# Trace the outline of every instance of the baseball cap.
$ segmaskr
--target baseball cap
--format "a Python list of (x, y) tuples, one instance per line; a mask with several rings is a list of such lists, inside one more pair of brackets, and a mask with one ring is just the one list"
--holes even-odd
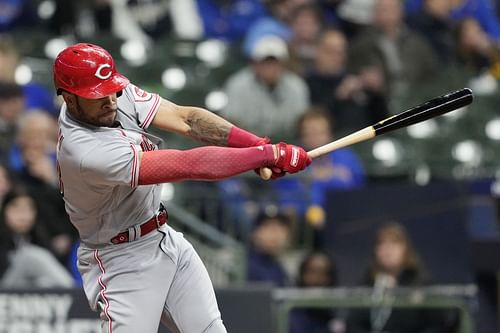
[(256, 42), (251, 52), (251, 58), (257, 61), (261, 61), (267, 58), (275, 58), (279, 60), (283, 60), (288, 58), (288, 48), (286, 42), (282, 38), (273, 35), (269, 35), (261, 38)]

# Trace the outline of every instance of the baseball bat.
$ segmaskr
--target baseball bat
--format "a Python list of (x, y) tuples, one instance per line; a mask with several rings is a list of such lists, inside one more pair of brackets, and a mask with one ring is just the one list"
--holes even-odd
[[(438, 116), (460, 108), (470, 104), (473, 100), (473, 94), (470, 88), (464, 88), (432, 99), (393, 116), (387, 118), (373, 125), (364, 128), (332, 142), (308, 151), (309, 158), (315, 158), (333, 151), (337, 149), (368, 140), (376, 136), (418, 123)], [(260, 177), (266, 180), (271, 177), (272, 171), (268, 168), (260, 168)]]

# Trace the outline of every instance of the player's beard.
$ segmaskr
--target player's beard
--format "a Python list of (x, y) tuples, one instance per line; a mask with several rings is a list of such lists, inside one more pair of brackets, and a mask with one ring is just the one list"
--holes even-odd
[(95, 115), (90, 116), (86, 111), (82, 108), (77, 99), (76, 106), (76, 115), (78, 120), (91, 125), (99, 127), (112, 127), (115, 123), (117, 112), (117, 108), (109, 109), (105, 110), (101, 110)]

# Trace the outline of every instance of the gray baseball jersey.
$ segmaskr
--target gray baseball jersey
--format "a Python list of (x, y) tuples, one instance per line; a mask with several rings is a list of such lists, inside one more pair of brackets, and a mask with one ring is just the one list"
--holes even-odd
[(157, 149), (162, 140), (144, 131), (150, 124), (160, 104), (161, 99), (160, 95), (147, 93), (130, 83), (117, 100), (118, 107), (117, 120), (121, 125), (113, 128), (107, 127), (97, 127), (79, 122), (68, 113), (64, 104), (60, 114), (59, 127), (58, 161), (61, 181), (60, 186), (70, 219), (77, 229), (83, 242), (94, 245), (108, 243), (113, 236), (129, 227), (148, 220), (157, 212), (160, 202), (160, 185), (138, 186), (138, 175), (139, 167), (138, 152)]
[(59, 123), (58, 164), (61, 182), (60, 186), (71, 221), (79, 231), (82, 242), (78, 250), (78, 268), (82, 276), (86, 296), (92, 309), (100, 312), (102, 333), (157, 332), (160, 321), (174, 332), (226, 333), (209, 276), (200, 258), (181, 233), (166, 224), (134, 241), (111, 245), (110, 240), (120, 232), (149, 220), (158, 212), (160, 204), (159, 185), (138, 186), (139, 152), (157, 149), (162, 140), (145, 132), (157, 112), (161, 99), (158, 95), (148, 93), (130, 84), (118, 99), (117, 127), (97, 127), (82, 123), (71, 117), (64, 105), (61, 111)]

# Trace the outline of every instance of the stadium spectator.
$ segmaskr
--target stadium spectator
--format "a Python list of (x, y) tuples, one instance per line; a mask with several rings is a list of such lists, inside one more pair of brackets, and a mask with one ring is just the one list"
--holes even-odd
[(370, 125), (387, 117), (389, 113), (385, 95), (385, 80), (381, 71), (376, 68), (365, 68), (359, 73), (354, 73), (349, 70), (347, 60), (348, 42), (341, 30), (329, 29), (322, 32), (317, 42), (318, 46), (315, 57), (314, 68), (306, 74), (305, 78), (310, 91), (312, 104), (326, 109), (336, 122), (336, 133), (340, 135), (347, 134), (366, 126)]
[(459, 23), (457, 31), (457, 52), (459, 60), (468, 72), (470, 77), (478, 77), (484, 75), (500, 79), (500, 45), (494, 41), (488, 36), (475, 19), (471, 18), (467, 18)]
[[(315, 159), (309, 170), (301, 177), (290, 177), (278, 179), (273, 182), (276, 189), (282, 209), (298, 216), (299, 220), (305, 219), (308, 223), (319, 229), (324, 225), (326, 218), (324, 208), (326, 192), (333, 189), (340, 190), (358, 188), (365, 184), (365, 174), (361, 163), (357, 156), (348, 148), (342, 148)], [(301, 144), (307, 151), (333, 141), (334, 133), (332, 127), (332, 121), (325, 112), (319, 109), (311, 108), (299, 118), (297, 126)], [(316, 242), (322, 242), (319, 237)]]
[[(0, 81), (0, 154), (1, 158), (0, 162), (5, 164), (9, 161), (7, 157), (10, 149), (15, 140), (18, 119), (25, 109), (25, 104), (21, 87), (14, 83), (9, 83)], [(1, 58), (0, 63), (1, 65)]]
[(40, 181), (53, 187), (57, 187), (57, 176), (55, 164), (55, 153), (57, 137), (57, 125), (55, 119), (51, 117), (44, 111), (34, 111), (20, 115), (18, 121), (18, 130), (15, 143), (11, 147), (9, 154), (9, 166), (12, 171), (21, 175), (25, 180), (30, 182), (36, 179), (36, 182)]
[[(243, 48), (246, 56), (250, 57), (255, 44), (263, 37), (270, 35), (278, 36), (288, 43), (292, 41), (292, 37), (298, 40), (293, 43), (301, 44), (304, 42), (310, 46), (310, 36), (317, 34), (318, 22), (323, 20), (323, 17), (317, 22), (316, 16), (324, 13), (314, 8), (316, 2), (312, 0), (268, 0), (264, 2), (268, 15), (262, 17), (255, 21), (249, 28), (246, 35)], [(305, 52), (310, 53), (310, 48), (308, 45)], [(311, 8), (315, 13), (309, 12)], [(300, 12), (304, 12), (303, 16)]]
[[(197, 40), (204, 37), (202, 14), (199, 10), (197, 0), (133, 0), (129, 1), (117, 0), (96, 0), (86, 3), (73, 3), (61, 0), (56, 0), (57, 7), (52, 26), (55, 31), (62, 33), (69, 31), (74, 31), (81, 37), (91, 37), (100, 33), (111, 33), (120, 39), (141, 41), (147, 45), (156, 40), (172, 35), (184, 39), (192, 39)], [(216, 23), (225, 23), (222, 18)], [(208, 10), (204, 6), (202, 10)]]
[(270, 35), (279, 37), (280, 38), (287, 42), (290, 41), (292, 34), (291, 29), (284, 23), (272, 17), (268, 16), (260, 19), (255, 22), (249, 29), (245, 37), (243, 45), (243, 50), (244, 54), (247, 58), (251, 58), (252, 52), (255, 46), (256, 42), (262, 38)]
[(450, 0), (424, 0), (422, 8), (418, 11), (409, 15), (408, 22), (410, 27), (421, 34), (428, 42), (432, 46), (435, 55), (443, 66), (456, 61), (454, 33), (454, 24), (450, 17), (450, 12), (452, 8)]
[(3, 262), (0, 266), (0, 286), (10, 288), (33, 288), (56, 287), (73, 287), (73, 280), (68, 272), (47, 249), (49, 242), (48, 233), (39, 220), (37, 201), (25, 189), (16, 188), (6, 194), (2, 202), (0, 221), (0, 262)]
[[(485, 32), (493, 39), (499, 41), (500, 39), (500, 21), (498, 16), (497, 16), (493, 5), (495, 0), (448, 0), (452, 8), (450, 14), (450, 18), (455, 21), (460, 21), (466, 18), (471, 17), (477, 20)], [(412, 13), (422, 8), (424, 0), (406, 0), (404, 3), (407, 13)]]
[[(249, 231), (255, 219), (262, 207), (267, 205), (269, 201), (273, 199), (271, 191), (267, 191), (268, 195), (263, 195), (263, 187), (270, 184), (263, 185), (260, 179), (252, 177), (236, 177), (238, 178), (228, 179), (216, 182), (218, 201), (224, 214), (220, 219), (229, 221), (236, 237), (243, 240), (247, 239)], [(213, 203), (207, 206), (213, 208)]]
[(247, 281), (252, 282), (256, 282), (269, 283), (277, 287), (283, 287), (290, 284), (288, 273), (280, 261), (280, 257), (286, 248), (291, 238), (291, 222), (288, 216), (281, 214), (276, 214), (260, 213), (254, 222), (251, 234), (251, 243), (247, 257)]
[(12, 146), (9, 153), (9, 167), (20, 183), (27, 187), (38, 202), (43, 203), (39, 209), (39, 213), (42, 219), (47, 225), (51, 241), (50, 248), (62, 262), (66, 263), (73, 242), (76, 238), (76, 232), (69, 222), (58, 187), (58, 179), (56, 167), (55, 153), (57, 136), (57, 125), (54, 119), (45, 112), (41, 111), (32, 111), (22, 115), (18, 122), (18, 130), (16, 142)]
[(337, 1), (333, 0), (332, 2), (338, 3), (336, 10), (338, 18), (338, 26), (346, 35), (350, 39), (355, 38), (359, 32), (371, 25), (373, 21), (373, 7), (376, 0), (347, 0)]
[(315, 2), (318, 4), (319, 9), (322, 14), (325, 25), (331, 26), (334, 25), (338, 24), (339, 20), (338, 13), (338, 6), (342, 3), (346, 1), (347, 0), (319, 0)]
[(406, 95), (413, 87), (419, 88), (436, 76), (437, 62), (431, 48), (421, 36), (407, 28), (403, 20), (404, 15), (402, 2), (398, 0), (377, 0), (374, 7), (374, 19), (373, 28), (359, 34), (352, 44), (349, 54), (350, 64), (355, 72), (360, 72), (365, 68), (374, 66), (382, 69), (386, 80), (391, 98), (399, 98)]
[[(168, 0), (141, 0), (121, 1), (111, 0), (112, 26), (112, 31), (118, 36), (123, 39), (131, 39), (131, 28), (141, 33), (154, 40), (167, 36), (172, 32), (172, 22), (169, 9), (170, 5)], [(103, 20), (98, 20), (98, 22), (103, 22)]]
[(228, 98), (228, 103), (222, 113), (225, 117), (257, 134), (267, 134), (274, 138), (284, 139), (292, 130), (297, 117), (304, 112), (309, 103), (309, 92), (303, 79), (285, 68), (284, 62), (288, 59), (288, 50), (285, 41), (276, 36), (267, 36), (260, 39), (253, 48), (249, 65), (234, 74), (226, 81), (225, 88)]
[(290, 48), (293, 63), (292, 65), (295, 71), (302, 74), (311, 68), (316, 52), (316, 42), (319, 34), (323, 27), (323, 22), (321, 14), (317, 6), (312, 4), (306, 4), (296, 7), (292, 12), (288, 23), (291, 29), (292, 35), (291, 39), (288, 44)]
[(0, 164), (0, 202), (2, 202), (5, 196), (11, 189), (13, 184), (12, 183), (12, 179), (10, 175), (9, 171), (6, 167), (6, 166), (1, 163)]
[(414, 285), (412, 286), (424, 285), (428, 280), (427, 273), (419, 256), (413, 246), (410, 238), (404, 226), (396, 222), (389, 222), (378, 229), (376, 233), (375, 242), (372, 261), (365, 281), (372, 285), (379, 282), (379, 279), (387, 279), (388, 287), (393, 287), (397, 285)]
[[(290, 333), (302, 333), (306, 332), (323, 333), (337, 333), (344, 332), (345, 324), (341, 319), (336, 318), (335, 311), (331, 309), (315, 308), (295, 308), (290, 313)], [(314, 252), (306, 255), (300, 264), (297, 282), (297, 287), (304, 288), (329, 288), (336, 286), (336, 268), (332, 259), (324, 253), (320, 252)]]
[[(387, 295), (387, 291), (399, 286), (422, 286), (428, 282), (426, 271), (416, 251), (413, 247), (409, 236), (403, 225), (395, 222), (390, 222), (380, 227), (376, 233), (371, 262), (364, 280), (363, 285), (373, 286), (373, 299), (380, 299), (383, 295)], [(368, 310), (358, 309), (350, 311), (347, 320), (347, 332), (357, 333), (366, 332), (403, 332), (407, 333), (436, 332), (443, 332), (443, 330), (437, 330), (427, 312), (416, 309), (395, 309), (385, 306), (379, 306)]]
[(319, 252), (313, 252), (306, 254), (300, 263), (296, 285), (301, 288), (321, 287), (323, 288), (334, 287), (337, 282), (337, 273), (335, 264), (332, 258), (325, 253), (317, 251)]
[(288, 22), (293, 14), (292, 14), (295, 9), (301, 6), (306, 5), (311, 5), (316, 3), (316, 0), (266, 0), (266, 4), (273, 16), (284, 22)]
[(5, 33), (20, 28), (31, 28), (35, 27), (40, 21), (36, 11), (35, 4), (33, 1), (27, 0), (13, 0), (7, 1), (5, 0), (1, 2), (0, 15), (0, 32)]
[(141, 41), (147, 44), (175, 33), (175, 36), (184, 39), (193, 39), (197, 40), (203, 38), (203, 29), (201, 20), (198, 14), (196, 0), (125, 0), (95, 0), (82, 2), (55, 0), (56, 8), (54, 15), (50, 18), (50, 29), (59, 34), (75, 34), (81, 38), (90, 38), (104, 34), (112, 34), (120, 39)]
[(255, 43), (263, 37), (270, 35), (274, 35), (283, 39), (288, 43), (292, 43), (292, 54), (296, 51), (300, 55), (304, 55), (306, 59), (310, 59), (314, 45), (314, 41), (325, 21), (330, 22), (335, 20), (334, 8), (336, 7), (331, 0), (316, 1), (312, 0), (267, 0), (263, 2), (266, 8), (268, 14), (256, 20), (249, 28), (245, 37), (243, 49), (246, 56), (250, 56)]
[[(54, 94), (48, 91), (46, 87), (39, 83), (31, 81), (21, 86), (26, 110), (37, 109), (42, 109), (57, 117), (59, 111), (55, 102)], [(0, 81), (4, 81), (9, 83), (16, 84), (15, 76), (17, 68), (20, 62), (20, 57), (16, 48), (12, 41), (8, 37), (4, 36), (0, 38)]]
[(204, 38), (220, 38), (232, 41), (239, 41), (244, 37), (249, 27), (259, 19), (268, 15), (266, 8), (260, 0), (235, 0), (231, 1), (225, 0), (196, 0), (199, 14), (201, 18), (204, 32)]
[(4, 197), (2, 204), (2, 233), (8, 234), (10, 237), (9, 241), (13, 242), (14, 245), (33, 244), (48, 249), (50, 243), (48, 233), (44, 224), (40, 220), (38, 212), (38, 204), (26, 188), (18, 185), (12, 188)]

